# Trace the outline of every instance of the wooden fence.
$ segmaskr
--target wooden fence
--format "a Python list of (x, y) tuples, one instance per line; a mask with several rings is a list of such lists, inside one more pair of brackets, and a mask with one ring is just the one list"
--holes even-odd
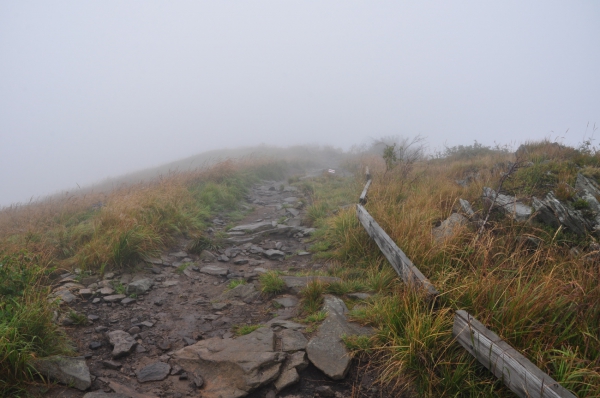
[[(573, 394), (560, 385), (511, 346), (465, 311), (459, 309), (455, 314), (453, 328), (453, 334), (458, 342), (462, 346), (497, 377), (503, 381), (506, 386), (518, 396), (522, 398), (556, 398), (560, 397), (576, 398)], [(376, 242), (382, 253), (405, 283), (425, 291), (428, 297), (436, 297), (439, 293), (432, 284), (421, 272), (378, 224), (363, 206), (367, 201), (368, 190), (372, 181), (368, 168), (366, 170), (367, 182), (360, 196), (357, 206), (357, 217), (371, 238)]]

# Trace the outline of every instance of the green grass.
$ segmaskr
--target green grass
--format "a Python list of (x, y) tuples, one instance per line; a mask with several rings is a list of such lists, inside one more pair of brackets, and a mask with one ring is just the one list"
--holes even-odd
[(23, 388), (25, 384), (32, 381), (36, 373), (31, 367), (31, 361), (35, 358), (58, 354), (65, 354), (69, 352), (67, 337), (52, 320), (55, 306), (46, 300), (49, 290), (45, 287), (47, 271), (38, 265), (36, 257), (26, 252), (22, 252), (18, 254), (0, 256), (0, 396), (18, 396), (23, 393)]
[(247, 283), (246, 280), (242, 279), (235, 279), (233, 280), (232, 280), (228, 283), (227, 288), (229, 290), (233, 289), (238, 286), (243, 285)]
[(262, 293), (271, 295), (280, 293), (284, 291), (285, 287), (285, 283), (277, 271), (270, 271), (269, 272), (262, 274), (259, 278)]
[(258, 329), (262, 327), (262, 325), (234, 325), (232, 329), (235, 335), (237, 336), (241, 336), (249, 334)]

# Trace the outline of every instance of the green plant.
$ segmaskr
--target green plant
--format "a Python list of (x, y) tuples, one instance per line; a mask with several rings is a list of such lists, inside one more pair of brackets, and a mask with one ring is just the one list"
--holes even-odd
[(269, 272), (262, 274), (259, 279), (261, 286), (261, 292), (267, 294), (277, 294), (283, 291), (285, 287), (285, 283), (279, 274), (275, 271), (269, 271)]
[(113, 288), (117, 294), (125, 294), (126, 292), (126, 286), (119, 281), (113, 281), (112, 284)]
[(302, 308), (305, 313), (313, 313), (319, 311), (322, 305), (323, 301), (323, 294), (327, 286), (328, 285), (316, 280), (308, 283), (306, 287), (302, 290), (300, 294), (302, 298)]
[(87, 315), (81, 314), (73, 310), (71, 310), (68, 314), (69, 319), (76, 325), (83, 326), (81, 325), (85, 325), (89, 322), (86, 316)]
[(251, 333), (256, 330), (262, 327), (262, 325), (236, 325), (232, 328), (235, 335), (240, 336), (246, 335)]
[(227, 289), (231, 290), (240, 285), (243, 285), (247, 283), (246, 280), (242, 279), (232, 279), (227, 286)]

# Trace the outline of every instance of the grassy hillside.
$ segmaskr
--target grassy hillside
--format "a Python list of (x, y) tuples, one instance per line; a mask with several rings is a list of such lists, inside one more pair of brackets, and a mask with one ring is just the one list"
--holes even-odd
[[(335, 263), (331, 273), (358, 284), (362, 283), (376, 293), (367, 303), (354, 307), (354, 318), (377, 327), (377, 336), (369, 341), (348, 342), (360, 353), (368, 355), (379, 368), (381, 381), (423, 396), (513, 396), (508, 390), (452, 339), (453, 312), (458, 309), (467, 310), (567, 388), (582, 397), (600, 397), (600, 259), (594, 236), (579, 237), (562, 228), (552, 228), (531, 220), (527, 223), (516, 222), (499, 211), (492, 211), (481, 236), (477, 225), (468, 224), (456, 229), (449, 239), (436, 243), (432, 237), (432, 229), (459, 207), (458, 198), (469, 200), (480, 215), (488, 214), (480, 195), (484, 186), (496, 188), (503, 179), (502, 192), (516, 195), (528, 203), (534, 194), (540, 197), (552, 190), (567, 203), (575, 201), (573, 185), (578, 171), (593, 177), (599, 176), (600, 155), (586, 147), (576, 149), (549, 142), (524, 144), (516, 154), (477, 145), (450, 149), (436, 159), (406, 163), (401, 156), (388, 168), (382, 158), (362, 159), (374, 175), (367, 206), (369, 212), (442, 293), (435, 303), (430, 303), (402, 284), (359, 224), (353, 207), (317, 219), (320, 241), (313, 247)], [(515, 162), (519, 165), (506, 179), (506, 173)], [(466, 180), (470, 182), (461, 187), (455, 180)], [(314, 211), (326, 205), (317, 202)], [(358, 198), (360, 188), (353, 193)]]
[[(314, 283), (303, 293), (303, 311), (308, 319), (324, 319), (319, 311), (323, 292), (343, 296), (356, 320), (375, 326), (377, 333), (373, 338), (347, 339), (347, 344), (377, 367), (380, 382), (417, 396), (513, 396), (505, 387), (451, 338), (453, 312), (464, 308), (571, 391), (582, 397), (600, 397), (600, 249), (593, 235), (580, 236), (536, 222), (518, 222), (493, 209), (482, 231), (475, 221), (456, 228), (451, 236), (436, 244), (431, 230), (459, 208), (458, 199), (467, 199), (482, 220), (489, 212), (481, 197), (483, 187), (498, 188), (528, 203), (550, 191), (570, 206), (582, 206), (573, 187), (578, 172), (595, 179), (600, 177), (600, 155), (587, 145), (576, 149), (548, 142), (525, 143), (516, 153), (477, 144), (452, 148), (427, 160), (417, 144), (411, 152), (404, 141), (386, 158), (369, 150), (351, 157), (329, 150), (291, 151), (288, 159), (266, 156), (224, 161), (203, 169), (169, 173), (133, 184), (119, 184), (119, 188), (51, 198), (24, 206), (14, 206), (0, 211), (0, 395), (15, 395), (33, 376), (29, 363), (33, 358), (70, 351), (68, 339), (52, 321), (55, 304), (47, 301), (49, 280), (64, 270), (80, 269), (102, 273), (111, 269), (136, 265), (143, 258), (156, 255), (182, 236), (192, 241), (190, 251), (218, 244), (219, 237), (204, 233), (214, 215), (225, 212), (234, 220), (248, 210), (240, 205), (249, 186), (260, 179), (279, 180), (313, 169), (342, 164), (355, 176), (317, 177), (309, 180), (289, 179), (312, 198), (306, 221), (318, 228), (311, 245), (316, 258), (329, 264), (326, 273), (340, 277), (342, 282), (326, 286)], [(405, 287), (357, 221), (354, 206), (365, 182), (361, 171), (368, 164), (373, 175), (367, 210), (442, 293), (433, 304)], [(373, 296), (364, 302), (348, 298), (348, 292), (369, 292)]]

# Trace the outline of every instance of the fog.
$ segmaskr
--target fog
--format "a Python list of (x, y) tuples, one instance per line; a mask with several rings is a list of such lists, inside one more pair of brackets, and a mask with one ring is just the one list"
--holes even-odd
[(594, 122), (600, 122), (600, 3), (591, 1), (510, 1), (496, 2), (464, 1), (360, 2), (338, 1), (101, 1), (1, 1), (0, 11), (0, 206), (90, 184), (108, 177), (164, 164), (209, 150), (261, 144), (273, 145), (322, 144), (344, 149), (385, 135), (424, 136), (432, 149), (474, 142), (516, 144), (528, 139), (551, 138), (574, 146), (592, 133)]

